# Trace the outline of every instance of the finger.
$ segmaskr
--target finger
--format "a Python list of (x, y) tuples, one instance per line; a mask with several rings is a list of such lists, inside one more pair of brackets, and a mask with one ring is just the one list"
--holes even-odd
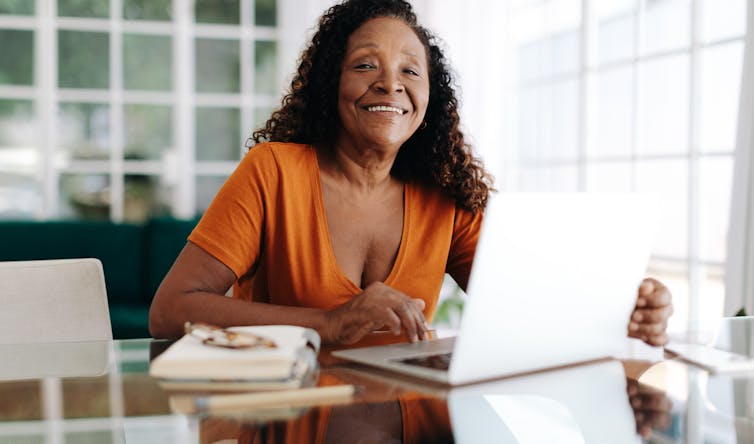
[(669, 290), (662, 284), (656, 280), (646, 279), (639, 287), (637, 303), (637, 307), (660, 307), (672, 304), (672, 296)]
[(416, 342), (418, 339), (418, 329), (415, 311), (416, 311), (416, 306), (414, 302), (408, 298), (404, 298), (397, 304), (399, 305), (393, 307), (393, 311), (399, 318), (401, 323), (405, 329), (408, 337), (411, 342)]
[(673, 308), (669, 305), (657, 308), (639, 308), (635, 309), (632, 315), (631, 320), (637, 323), (658, 323), (666, 321), (673, 313)]
[(667, 322), (665, 321), (654, 323), (639, 323), (632, 321), (629, 324), (629, 332), (630, 336), (635, 337), (641, 337), (639, 338), (647, 337), (656, 336), (661, 334), (665, 332), (667, 326)]
[(662, 346), (666, 345), (669, 341), (669, 338), (666, 332), (661, 334), (647, 337), (648, 338), (644, 340), (649, 344), (655, 346)]
[(639, 287), (639, 296), (650, 296), (655, 289), (655, 281), (649, 278), (645, 278), (642, 282)]
[(415, 311), (414, 309), (415, 320), (417, 327), (418, 339), (423, 340), (428, 338), (428, 325), (422, 309), (420, 306), (415, 304)]
[(385, 330), (390, 332), (395, 335), (400, 335), (403, 321), (396, 311), (390, 308), (380, 308), (382, 309), (374, 310), (373, 316), (375, 316), (375, 324), (380, 326), (377, 330)]

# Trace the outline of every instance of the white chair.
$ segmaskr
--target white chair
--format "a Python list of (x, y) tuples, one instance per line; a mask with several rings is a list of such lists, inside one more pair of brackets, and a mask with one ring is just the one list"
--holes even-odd
[(112, 336), (103, 268), (98, 259), (66, 259), (55, 260), (0, 262), (0, 344), (96, 341), (112, 340)]

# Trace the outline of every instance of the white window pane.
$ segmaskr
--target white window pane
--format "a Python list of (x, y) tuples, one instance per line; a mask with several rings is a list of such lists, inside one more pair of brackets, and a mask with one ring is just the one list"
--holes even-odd
[(535, 78), (539, 70), (538, 47), (536, 42), (528, 42), (530, 43), (525, 43), (518, 46), (517, 55), (518, 77), (520, 82), (522, 83)]
[(58, 215), (64, 219), (108, 220), (110, 215), (110, 176), (105, 174), (62, 174), (59, 178), (59, 204)]
[(746, 0), (701, 0), (702, 37), (702, 41), (706, 43), (711, 41), (738, 36), (742, 36), (746, 30)]
[(518, 119), (519, 123), (518, 130), (518, 140), (519, 154), (521, 161), (530, 162), (540, 159), (541, 135), (543, 128), (543, 117), (540, 104), (540, 97), (541, 93), (539, 88), (527, 88), (519, 91), (519, 98)]
[(688, 55), (678, 55), (650, 61), (640, 64), (639, 69), (639, 101), (638, 152), (644, 154), (664, 154), (688, 152), (689, 79), (689, 64)]
[(2, 149), (7, 148), (32, 148), (36, 139), (37, 127), (38, 123), (35, 116), (33, 102), (30, 100), (22, 100), (0, 99), (0, 148), (0, 161), (0, 165), (4, 165), (4, 157), (2, 153)]
[(518, 191), (536, 192), (540, 191), (557, 192), (574, 192), (578, 190), (578, 170), (576, 166), (538, 166), (521, 168), (519, 175)]
[(586, 167), (586, 191), (601, 192), (627, 192), (632, 190), (632, 165), (628, 162), (610, 162), (608, 163), (589, 163)]
[(527, 82), (544, 78), (551, 76), (552, 70), (551, 42), (549, 38), (545, 38), (524, 43), (518, 46), (518, 66), (519, 80), (522, 82)]
[(576, 78), (552, 84), (549, 88), (550, 96), (545, 102), (545, 107), (549, 116), (549, 128), (545, 133), (546, 137), (544, 150), (548, 159), (576, 159), (578, 155), (579, 102), (579, 95), (578, 82)]
[(640, 50), (642, 55), (650, 54), (688, 47), (690, 42), (690, 0), (642, 0), (642, 34)]
[(553, 74), (574, 73), (578, 71), (579, 67), (580, 48), (579, 47), (579, 29), (571, 30), (557, 34), (552, 37), (552, 68)]
[(630, 59), (634, 53), (635, 35), (635, 15), (633, 11), (627, 11), (622, 15), (614, 16), (599, 21), (597, 27), (597, 63), (601, 64)]
[(690, 303), (689, 297), (690, 293), (689, 288), (688, 269), (685, 262), (665, 261), (654, 259), (650, 261), (647, 272), (647, 276), (655, 278), (661, 281), (670, 291), (672, 296), (674, 312), (668, 323), (668, 331), (672, 333), (678, 333), (687, 331)]
[(547, 188), (547, 178), (543, 168), (535, 167), (522, 167), (518, 172), (518, 183), (516, 191), (527, 192), (545, 191)]
[(600, 72), (590, 77), (588, 123), (587, 156), (602, 158), (607, 157), (626, 157), (631, 155), (632, 147), (633, 106), (632, 93), (632, 67), (623, 67)]
[[(0, 169), (0, 219), (25, 219), (32, 218), (42, 205), (42, 195), (41, 184), (31, 175), (7, 171)], [(7, 154), (0, 150), (0, 156)]]
[(58, 126), (60, 147), (62, 148), (61, 157), (71, 159), (91, 160), (96, 159), (108, 159), (110, 155), (110, 108), (108, 104), (94, 103), (60, 103), (59, 108), (59, 121)]
[(704, 152), (718, 151), (725, 151), (732, 152), (735, 146), (743, 50), (743, 42), (737, 41), (726, 45), (714, 46), (702, 50), (701, 79), (700, 122), (700, 150)]
[(200, 177), (202, 176), (196, 178), (196, 207), (197, 213), (201, 214), (207, 209), (217, 193), (227, 179), (227, 177), (221, 176), (212, 176)]
[(707, 261), (724, 262), (726, 254), (726, 240), (729, 217), (731, 188), (733, 169), (733, 156), (727, 157), (708, 157), (699, 159), (699, 191), (700, 195), (699, 204), (699, 231), (700, 237), (699, 242), (701, 259)]
[(701, 331), (713, 331), (723, 314), (724, 308), (725, 284), (724, 266), (702, 266), (699, 271), (701, 278), (701, 282), (699, 294), (699, 327)]
[(581, 23), (581, 6), (582, 0), (549, 0), (546, 5), (548, 17), (548, 24), (551, 31), (556, 33), (566, 29), (576, 29), (580, 27)]
[(684, 258), (688, 253), (687, 243), (688, 223), (688, 172), (687, 161), (683, 159), (677, 159), (643, 161), (637, 162), (637, 191), (657, 193), (661, 199), (661, 213), (655, 216), (660, 219), (660, 227), (656, 239), (653, 254), (662, 256)]
[(596, 1), (591, 1), (590, 6), (593, 11), (593, 16), (599, 19), (602, 19), (610, 17), (621, 16), (634, 11), (637, 5), (637, 0), (600, 0)]
[(169, 215), (170, 188), (161, 185), (159, 178), (156, 176), (131, 174), (124, 177), (124, 220), (128, 222), (137, 223), (143, 223), (151, 217)]

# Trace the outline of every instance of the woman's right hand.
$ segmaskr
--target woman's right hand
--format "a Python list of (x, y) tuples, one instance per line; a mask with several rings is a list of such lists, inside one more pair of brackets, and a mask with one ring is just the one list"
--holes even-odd
[(422, 299), (412, 298), (380, 282), (374, 282), (366, 287), (362, 293), (346, 303), (326, 313), (326, 330), (323, 340), (327, 342), (350, 344), (357, 342), (368, 334), (378, 330), (387, 330), (398, 336), (404, 328), (409, 339), (413, 342), (424, 339), (428, 336), (426, 320), (423, 314), (425, 303)]

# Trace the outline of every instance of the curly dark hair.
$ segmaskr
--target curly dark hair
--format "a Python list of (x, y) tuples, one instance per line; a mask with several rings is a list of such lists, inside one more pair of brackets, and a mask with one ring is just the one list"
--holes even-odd
[(347, 0), (328, 9), (320, 19), (318, 28), (309, 45), (302, 54), (297, 71), (279, 109), (274, 111), (264, 127), (254, 132), (252, 138), (255, 143), (268, 141), (303, 143), (329, 147), (335, 141), (340, 124), (338, 109), (338, 92), (341, 67), (349, 36), (364, 23), (373, 18), (389, 17), (401, 20), (413, 30), (426, 49), (429, 71), (430, 92), (425, 118), (426, 126), (416, 131), (400, 148), (391, 172), (394, 176), (403, 181), (416, 180), (438, 186), (462, 208), (475, 212), (485, 207), (492, 187), (492, 177), (484, 168), (480, 160), (474, 156), (459, 127), (458, 101), (454, 88), (454, 81), (445, 57), (435, 37), (426, 29), (420, 26), (411, 5), (403, 0)]

